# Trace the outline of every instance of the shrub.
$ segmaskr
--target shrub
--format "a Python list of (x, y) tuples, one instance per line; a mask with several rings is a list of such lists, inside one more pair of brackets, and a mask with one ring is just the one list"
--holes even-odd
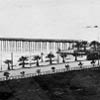
[(88, 76), (84, 76), (86, 77), (79, 75), (77, 75), (71, 80), (70, 85), (70, 89), (74, 90), (75, 91), (80, 93), (78, 94), (85, 95), (92, 95), (97, 93), (97, 88), (95, 83), (92, 77)]

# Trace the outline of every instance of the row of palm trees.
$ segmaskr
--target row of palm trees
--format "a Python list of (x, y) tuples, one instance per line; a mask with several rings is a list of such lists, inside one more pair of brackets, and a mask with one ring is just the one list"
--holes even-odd
[(100, 42), (95, 40), (94, 40), (89, 43), (86, 41), (77, 42), (76, 45), (73, 45), (78, 49), (76, 50), (80, 50), (80, 48), (84, 48), (84, 51), (86, 51), (87, 46), (88, 46), (92, 47), (91, 46), (95, 49), (93, 50), (97, 50), (100, 45)]
[[(77, 48), (76, 52), (75, 50), (73, 56), (75, 56), (75, 61), (77, 61), (77, 56), (79, 56), (83, 54), (81, 54), (77, 53), (80, 51), (82, 52), (82, 50), (84, 54), (83, 55), (87, 55), (94, 52), (98, 52), (99, 54), (100, 50), (99, 51), (100, 47), (100, 42), (98, 41), (94, 41), (96, 40), (92, 41), (89, 43), (86, 41), (77, 42), (75, 46)], [(90, 47), (89, 51), (88, 49), (87, 51), (87, 47)], [(81, 49), (84, 48), (83, 50)], [(91, 48), (92, 46), (92, 50)], [(91, 53), (91, 51), (92, 51), (92, 52)], [(98, 56), (99, 56), (99, 55), (98, 54)]]
[[(4, 77), (5, 75), (6, 79), (8, 79), (10, 74), (9, 72), (4, 72)], [(83, 67), (83, 63), (80, 61), (78, 64), (78, 65), (81, 69)], [(39, 76), (41, 73), (41, 69), (37, 69), (36, 72)], [(93, 66), (94, 68), (95, 66), (95, 62), (97, 61), (93, 60), (90, 62)], [(66, 66), (65, 64), (65, 67), (68, 71), (70, 67), (70, 66), (68, 63)], [(55, 72), (56, 71), (56, 67), (51, 67), (52, 72)], [(22, 75), (23, 78), (25, 74), (25, 71), (23, 71), (19, 73)]]
[(73, 45), (78, 49), (76, 50), (80, 50), (80, 48), (84, 48), (84, 51), (86, 51), (86, 49), (88, 42), (86, 41), (80, 41), (82, 42), (77, 42), (76, 45)]
[[(26, 62), (28, 61), (28, 57), (25, 56), (21, 56), (18, 61), (20, 66), (22, 66), (22, 68), (25, 68), (25, 65), (30, 64)], [(39, 64), (40, 58), (42, 63), (43, 62), (43, 58), (41, 56), (37, 55), (35, 55), (32, 59), (32, 61), (36, 61), (36, 66), (40, 66)], [(8, 59), (3, 62), (8, 65), (8, 70), (12, 70), (11, 69), (13, 70), (13, 66), (11, 66), (12, 64), (12, 60), (10, 60)], [(51, 59), (55, 57), (53, 53), (49, 53), (49, 54), (45, 57), (50, 59), (49, 60), (50, 63), (51, 65), (53, 60)]]
[(91, 47), (92, 45), (95, 51), (99, 48), (97, 47), (100, 47), (100, 42), (96, 41), (92, 41), (90, 44)]
[[(88, 42), (86, 41), (80, 41), (82, 42), (77, 42), (75, 46), (77, 49), (77, 50), (81, 50), (79, 49), (84, 48), (84, 51), (88, 50), (86, 49), (87, 47)], [(21, 56), (18, 61), (20, 66), (22, 66), (23, 69), (25, 66), (25, 65), (29, 64), (25, 62), (28, 61), (28, 57), (24, 56)], [(42, 63), (43, 61), (43, 55), (45, 54), (41, 53), (41, 56), (37, 55), (36, 55), (31, 59), (34, 61), (36, 61), (36, 66), (39, 66), (39, 62), (40, 58)], [(62, 62), (65, 63), (65, 59), (67, 56), (67, 54), (62, 52), (61, 54), (61, 50), (58, 48), (57, 52), (56, 52), (58, 55), (59, 56), (62, 58)], [(97, 50), (98, 46), (100, 46), (100, 43), (97, 41), (92, 41), (89, 45), (89, 46), (93, 46), (94, 50)], [(12, 65), (12, 60), (7, 59), (7, 60), (3, 62), (8, 65), (8, 70), (14, 69), (12, 68), (14, 67), (10, 65)], [(48, 54), (47, 54), (46, 58), (50, 58), (49, 59), (50, 64), (52, 64), (53, 60), (52, 59), (56, 56), (51, 52)], [(77, 55), (78, 57), (77, 53), (74, 53), (73, 57), (74, 55), (75, 57), (75, 61), (77, 61)], [(59, 63), (59, 59), (58, 58), (57, 63)]]

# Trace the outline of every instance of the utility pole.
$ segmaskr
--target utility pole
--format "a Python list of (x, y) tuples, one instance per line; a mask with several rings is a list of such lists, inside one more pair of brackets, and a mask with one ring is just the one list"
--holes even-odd
[(2, 70), (2, 51), (1, 53), (1, 72)]
[(2, 70), (2, 52), (3, 54), (2, 49), (2, 42), (0, 42), (0, 47), (1, 59), (1, 72)]
[(12, 60), (11, 66), (13, 70), (13, 52), (11, 52), (11, 62)]
[(30, 54), (30, 58), (29, 56), (30, 62), (30, 68), (32, 64), (31, 63), (31, 51)]
[[(100, 53), (99, 55), (99, 49), (97, 50), (98, 54), (98, 66), (99, 64), (99, 57)], [(99, 33), (97, 33), (97, 39), (99, 43)], [(94, 28), (98, 28), (98, 25), (95, 25)]]
[[(100, 54), (99, 53), (99, 48), (98, 51), (98, 66), (99, 64), (99, 58)], [(99, 32), (98, 34), (98, 43), (99, 41)]]
[[(100, 26), (96, 25), (92, 27), (90, 26), (85, 27), (87, 28), (93, 28), (98, 29), (99, 27)], [(99, 64), (99, 58), (100, 54), (98, 49), (97, 51), (98, 57), (98, 66)], [(99, 33), (97, 33), (97, 40), (99, 43)]]

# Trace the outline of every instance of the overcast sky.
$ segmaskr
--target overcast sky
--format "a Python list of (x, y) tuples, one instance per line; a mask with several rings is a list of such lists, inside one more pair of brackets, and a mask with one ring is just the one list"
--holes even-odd
[[(75, 39), (92, 40), (98, 39), (98, 34), (100, 34), (100, 4), (100, 0), (0, 0), (0, 37), (12, 37), (31, 38), (45, 38), (71, 39)], [(98, 28), (94, 28), (95, 24), (99, 26)], [(91, 26), (91, 28), (86, 28), (87, 26)]]

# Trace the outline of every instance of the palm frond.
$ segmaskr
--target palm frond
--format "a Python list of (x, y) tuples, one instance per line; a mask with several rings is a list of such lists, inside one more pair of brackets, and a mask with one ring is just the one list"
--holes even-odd
[(33, 60), (40, 60), (42, 58), (38, 55), (35, 55), (33, 58)]
[(45, 57), (48, 58), (54, 58), (55, 57), (54, 54), (50, 53)]

